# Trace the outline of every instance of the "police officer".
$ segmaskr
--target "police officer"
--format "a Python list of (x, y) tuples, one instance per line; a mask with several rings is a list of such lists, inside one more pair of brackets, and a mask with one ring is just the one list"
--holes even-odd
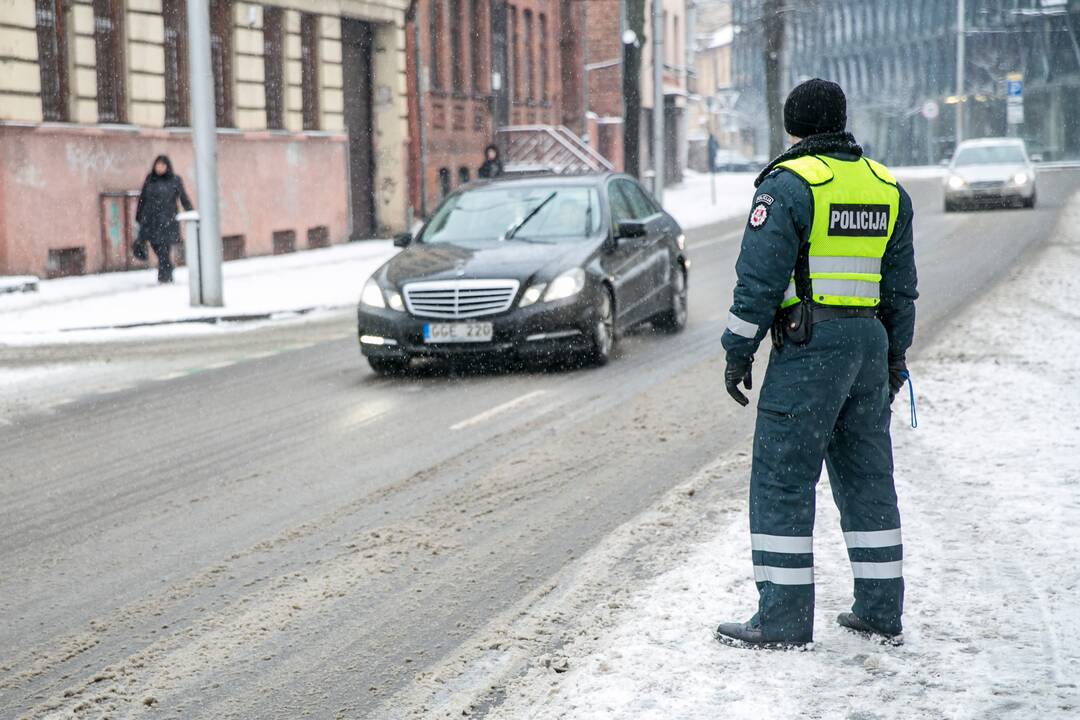
[(912, 341), (917, 297), (910, 198), (884, 166), (866, 157), (852, 135), (846, 132), (846, 97), (836, 83), (814, 78), (793, 89), (784, 106), (785, 128), (797, 143), (768, 165), (756, 181), (757, 190), (736, 267), (738, 279), (723, 343), (727, 362), (725, 377), (728, 392), (744, 407), (748, 402), (738, 385), (752, 386), (751, 366), (757, 346), (771, 330), (773, 347), (758, 405), (750, 486), (750, 526), (754, 574), (759, 594), (758, 612), (746, 623), (721, 623), (715, 635), (729, 645), (789, 648), (813, 641), (814, 583), (812, 545), (816, 484), (825, 461), (854, 576), (854, 606), (837, 620), (850, 630), (899, 641), (903, 600), (901, 527), (894, 486), (889, 406), (907, 377), (905, 354)]

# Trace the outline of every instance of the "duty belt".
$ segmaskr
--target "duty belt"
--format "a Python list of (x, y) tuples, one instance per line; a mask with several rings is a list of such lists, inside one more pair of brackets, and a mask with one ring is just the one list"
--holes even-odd
[(876, 308), (868, 307), (830, 306), (815, 304), (812, 309), (811, 314), (813, 324), (835, 319), (840, 318), (877, 318), (877, 313)]

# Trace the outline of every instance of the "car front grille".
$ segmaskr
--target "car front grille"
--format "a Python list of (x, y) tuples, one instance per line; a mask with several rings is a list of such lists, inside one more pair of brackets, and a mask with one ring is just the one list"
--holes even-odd
[(1006, 184), (1002, 181), (979, 181), (970, 183), (969, 187), (973, 190), (979, 190), (1000, 189)]
[(417, 282), (406, 284), (403, 289), (407, 310), (415, 316), (450, 319), (472, 318), (500, 313), (509, 309), (520, 286), (518, 280), (493, 280), (465, 279), (461, 280)]

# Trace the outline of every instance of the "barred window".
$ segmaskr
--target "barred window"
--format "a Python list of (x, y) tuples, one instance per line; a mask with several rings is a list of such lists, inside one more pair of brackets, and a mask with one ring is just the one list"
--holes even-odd
[(162, 0), (162, 7), (164, 26), (164, 69), (165, 91), (165, 127), (185, 126), (189, 124), (190, 104), (187, 47), (186, 16), (186, 0)]
[(214, 80), (215, 98), (215, 112), (217, 127), (234, 127), (233, 110), (233, 0), (210, 0), (210, 28), (212, 71)]
[(98, 121), (104, 123), (126, 123), (126, 109), (124, 60), (123, 49), (123, 25), (124, 9), (122, 0), (94, 0), (93, 5), (98, 115)]
[(70, 120), (68, 59), (69, 55), (68, 24), (70, 6), (66, 0), (36, 0), (36, 17), (39, 63), (41, 79), (41, 97), (43, 118), (47, 121), (66, 121)]
[(284, 12), (281, 8), (266, 6), (263, 12), (264, 78), (267, 129), (281, 129), (285, 127), (284, 114)]
[(303, 125), (304, 130), (318, 130), (320, 126), (319, 120), (318, 53), (318, 16), (304, 12), (301, 16), (301, 85)]

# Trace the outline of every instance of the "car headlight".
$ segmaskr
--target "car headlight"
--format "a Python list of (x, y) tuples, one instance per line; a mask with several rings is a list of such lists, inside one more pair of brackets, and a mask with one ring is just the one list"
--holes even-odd
[(1015, 185), (1022, 186), (1027, 184), (1031, 180), (1028, 174), (1024, 172), (1021, 172), (1016, 174), (1013, 178), (1013, 182)]
[(389, 305), (390, 308), (397, 311), (402, 311), (404, 307), (403, 301), (401, 295), (396, 291), (388, 291), (384, 292), (376, 280), (372, 278), (367, 281), (364, 287), (361, 296), (361, 304), (376, 308), (384, 309)]
[(546, 287), (546, 284), (542, 283), (530, 286), (523, 294), (518, 307), (527, 307), (538, 301), (541, 297)]
[(676, 244), (680, 250), (685, 250), (686, 239), (684, 234), (680, 233), (676, 239)]
[(569, 298), (577, 294), (584, 288), (585, 280), (585, 271), (580, 268), (574, 268), (562, 273), (549, 283), (543, 297), (545, 302)]
[(948, 180), (948, 187), (953, 190), (960, 190), (967, 186), (967, 182), (963, 178), (957, 175), (951, 175)]

